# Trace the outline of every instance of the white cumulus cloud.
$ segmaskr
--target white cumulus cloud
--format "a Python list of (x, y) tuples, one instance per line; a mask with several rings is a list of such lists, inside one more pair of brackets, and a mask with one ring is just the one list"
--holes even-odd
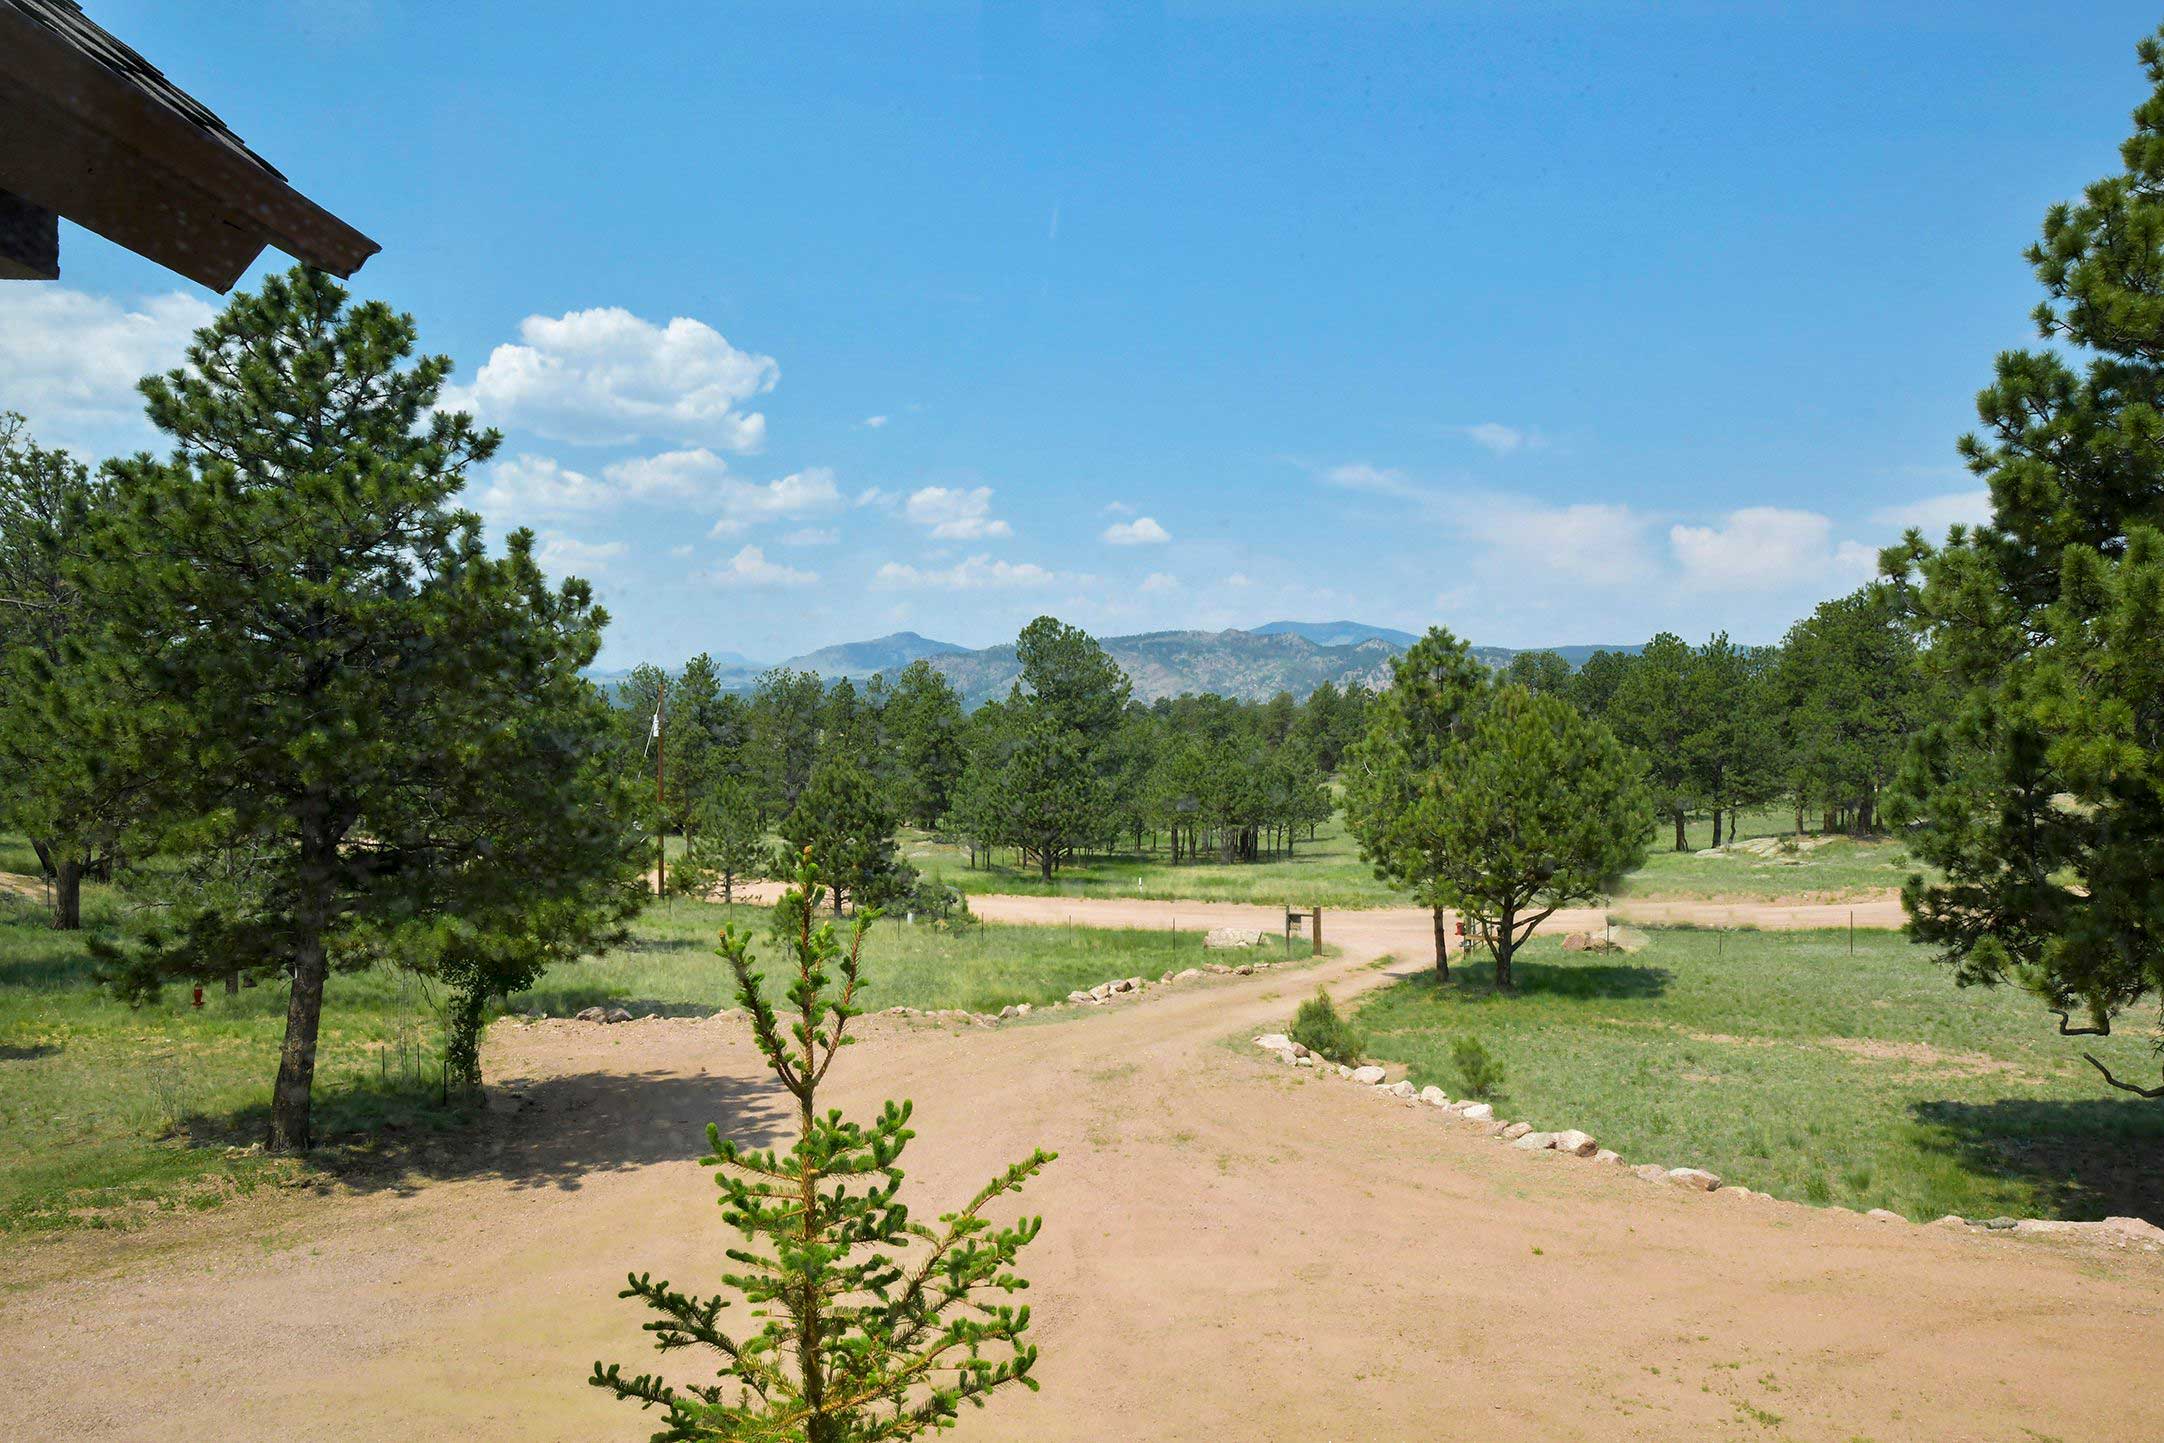
[(905, 563), (889, 562), (881, 566), (873, 578), (874, 584), (885, 588), (963, 590), (1011, 589), (1041, 586), (1062, 580), (1058, 575), (1034, 563), (1012, 563), (978, 554), (944, 569), (925, 569)]
[(739, 350), (708, 324), (679, 316), (660, 326), (619, 307), (601, 307), (553, 317), (532, 315), (520, 323), (518, 341), (498, 345), (467, 386), (446, 387), (443, 408), (471, 410), (482, 422), (521, 428), (550, 439), (573, 443), (629, 443), (646, 436), (748, 452), (764, 441), (765, 417), (744, 405), (775, 386), (779, 367), (772, 357)]
[(189, 336), (214, 318), (211, 306), (179, 291), (127, 303), (49, 283), (0, 284), (0, 406), (23, 413), (40, 444), (78, 449), (86, 462), (155, 445), (157, 434), (143, 417), (143, 401), (134, 389), (140, 377), (182, 365)]
[(762, 522), (803, 519), (839, 508), (842, 500), (831, 469), (809, 468), (762, 485), (726, 479), (717, 490), (723, 511), (709, 534), (718, 537), (734, 535)]
[(1177, 578), (1166, 572), (1155, 572), (1148, 575), (1139, 585), (1138, 590), (1144, 593), (1164, 593), (1179, 590), (1182, 585)]
[(746, 588), (794, 587), (812, 584), (818, 580), (817, 574), (769, 561), (757, 545), (745, 545), (722, 566), (706, 572), (703, 579), (715, 585)]
[(936, 540), (977, 540), (1012, 535), (1008, 523), (990, 516), (991, 487), (957, 488), (930, 486), (914, 491), (907, 500), (905, 513), (911, 522), (927, 528)]
[(1101, 536), (1105, 542), (1115, 545), (1139, 545), (1167, 543), (1171, 540), (1170, 534), (1154, 518), (1143, 516), (1129, 522), (1117, 522), (1105, 528)]
[(1833, 543), (1830, 519), (1816, 512), (1774, 507), (1747, 507), (1730, 513), (1716, 526), (1674, 525), (1669, 532), (1671, 547), (1687, 583), (1700, 587), (1744, 591), (1770, 591), (1844, 575), (1869, 574), (1871, 551), (1857, 542)]

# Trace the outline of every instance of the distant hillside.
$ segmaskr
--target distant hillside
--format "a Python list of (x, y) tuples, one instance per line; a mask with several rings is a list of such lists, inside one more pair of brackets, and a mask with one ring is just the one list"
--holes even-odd
[(1252, 629), (1252, 634), (1260, 636), (1287, 634), (1299, 636), (1320, 646), (1348, 646), (1371, 640), (1383, 641), (1398, 649), (1410, 648), (1418, 639), (1414, 633), (1349, 621), (1314, 622), (1276, 621)]
[[(1358, 680), (1374, 688), (1388, 683), (1390, 658), (1401, 649), (1373, 639), (1350, 646), (1322, 646), (1292, 633), (1172, 631), (1100, 639), (1107, 651), (1129, 676), (1138, 700), (1210, 692), (1230, 697), (1260, 700), (1285, 690), (1302, 699), (1325, 680), (1342, 686)], [(954, 683), (970, 707), (1005, 695), (1020, 673), (1012, 644), (933, 659), (933, 665)]]
[[(1185, 694), (1213, 693), (1238, 699), (1265, 700), (1283, 690), (1302, 700), (1325, 680), (1342, 687), (1358, 682), (1376, 690), (1389, 684), (1391, 659), (1416, 640), (1410, 633), (1348, 621), (1309, 623), (1279, 621), (1251, 630), (1157, 632), (1099, 639), (1129, 677), (1137, 698), (1144, 701)], [(950, 679), (970, 708), (1006, 695), (1020, 673), (1012, 643), (976, 651), (907, 631), (872, 640), (834, 645), (788, 659), (780, 665), (833, 680), (862, 681), (879, 672), (891, 678), (920, 657)], [(1550, 648), (1576, 668), (1597, 650), (1638, 653), (1642, 644), (1569, 645)], [(724, 687), (749, 691), (764, 667), (724, 665), (719, 668)], [(1507, 665), (1516, 649), (1475, 645), (1473, 655), (1492, 668)], [(628, 673), (594, 673), (596, 681), (616, 681)]]
[(845, 678), (859, 681), (881, 672), (894, 676), (915, 660), (971, 654), (967, 648), (904, 631), (868, 641), (838, 644), (790, 659), (782, 664), (790, 669), (814, 672), (830, 680)]

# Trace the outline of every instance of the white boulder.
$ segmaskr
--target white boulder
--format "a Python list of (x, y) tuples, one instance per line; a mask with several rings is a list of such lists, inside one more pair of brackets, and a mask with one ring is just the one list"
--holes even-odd
[(1367, 1065), (1352, 1069), (1350, 1076), (1353, 1081), (1368, 1085), (1377, 1085), (1382, 1083), (1386, 1076), (1385, 1068), (1374, 1065)]

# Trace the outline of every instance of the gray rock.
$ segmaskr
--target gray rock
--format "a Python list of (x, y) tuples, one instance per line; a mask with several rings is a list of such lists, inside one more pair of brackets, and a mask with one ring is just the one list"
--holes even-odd
[(1369, 1065), (1352, 1069), (1350, 1076), (1353, 1081), (1369, 1085), (1381, 1084), (1386, 1076), (1385, 1069), (1379, 1066)]
[(1303, 1054), (1292, 1058), (1294, 1066), (1313, 1068), (1316, 1064), (1315, 1057), (1311, 1054)]
[(1171, 980), (1176, 982), (1194, 979), (1203, 975), (1201, 969), (1190, 967), (1173, 974)]
[(1293, 1047), (1291, 1040), (1283, 1034), (1272, 1033), (1259, 1036), (1254, 1039), (1254, 1046), (1273, 1051), (1282, 1050)]
[(1449, 1099), (1438, 1086), (1431, 1085), (1421, 1088), (1419, 1095), (1420, 1100), (1432, 1106), (1440, 1108), (1449, 1106)]
[(1240, 964), (1232, 970), (1238, 975), (1245, 976), (1252, 975), (1255, 970), (1253, 964)]
[(1529, 1134), (1533, 1131), (1530, 1124), (1521, 1121), (1511, 1123), (1502, 1128), (1501, 1135), (1507, 1140), (1514, 1141)]
[(1494, 1117), (1493, 1106), (1485, 1102), (1474, 1102), (1465, 1106), (1462, 1115), (1467, 1121), (1482, 1122), (1492, 1121)]
[(1067, 1002), (1078, 1004), (1094, 1002), (1096, 999), (1088, 991), (1076, 990), (1070, 992), (1067, 996)]
[(1906, 1223), (1908, 1219), (1902, 1214), (1883, 1208), (1871, 1208), (1864, 1215), (1871, 1219), (1884, 1222)]
[(1393, 1094), (1401, 1098), (1410, 1100), (1416, 1096), (1416, 1090), (1409, 1080), (1401, 1080), (1389, 1088)]
[(575, 1020), (600, 1023), (607, 1020), (606, 1009), (598, 1006), (593, 1006), (579, 1010), (575, 1015)]
[(609, 1009), (606, 1014), (605, 1019), (608, 1023), (627, 1023), (633, 1021), (633, 1015), (626, 1009), (619, 1007)]
[(1711, 1192), (1720, 1188), (1721, 1180), (1718, 1175), (1703, 1169), (1682, 1167), (1668, 1170), (1666, 1176), (1670, 1182), (1699, 1191)]
[(1624, 1162), (1619, 1153), (1609, 1149), (1598, 1149), (1592, 1156), (1593, 1161), (1608, 1165), (1620, 1165)]
[(1653, 1182), (1665, 1182), (1668, 1178), (1668, 1169), (1658, 1164), (1649, 1163), (1636, 1166), (1632, 1169), (1633, 1175), (1642, 1180)]
[(1544, 1151), (1553, 1148), (1557, 1135), (1551, 1132), (1535, 1131), (1528, 1131), (1514, 1138), (1513, 1146), (1519, 1150), (1534, 1151)]

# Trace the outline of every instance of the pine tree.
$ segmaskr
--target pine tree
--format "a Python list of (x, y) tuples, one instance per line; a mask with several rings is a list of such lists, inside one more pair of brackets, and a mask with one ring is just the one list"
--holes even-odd
[(1036, 1345), (1024, 1341), (1030, 1309), (1004, 1300), (1028, 1285), (1013, 1270), (1020, 1253), (1040, 1232), (1038, 1217), (996, 1226), (985, 1212), (1038, 1174), (1055, 1156), (1040, 1149), (1003, 1172), (934, 1226), (916, 1220), (901, 1199), (901, 1154), (912, 1137), (910, 1104), (889, 1102), (868, 1126), (818, 1108), (817, 1095), (860, 1010), (862, 942), (876, 913), (859, 913), (845, 949), (830, 923), (813, 927), (821, 892), (818, 869), (806, 858), (795, 874), (786, 1021), (766, 997), (744, 935), (724, 929), (718, 953), (730, 966), (762, 1056), (796, 1104), (797, 1140), (787, 1153), (751, 1148), (707, 1130), (724, 1223), (739, 1231), (747, 1244), (727, 1251), (739, 1268), (721, 1279), (763, 1322), (746, 1337), (722, 1331), (730, 1297), (690, 1295), (644, 1273), (632, 1275), (620, 1296), (642, 1300), (660, 1317), (646, 1325), (660, 1351), (705, 1348), (720, 1356), (716, 1382), (674, 1385), (651, 1373), (625, 1379), (620, 1366), (595, 1363), (591, 1384), (667, 1414), (655, 1443), (758, 1439), (834, 1443), (914, 1438), (951, 1424), (964, 1401), (981, 1407), (992, 1393), (1014, 1383), (1035, 1391)]
[(241, 905), (187, 907), (111, 963), (123, 992), (152, 992), (164, 978), (222, 976), (234, 969), (290, 979), (285, 1037), (273, 1093), (269, 1145), (276, 1151), (308, 1147), (318, 1025), (332, 963), (359, 964), (402, 929), (462, 925), (480, 934), (510, 932), (543, 906), (573, 906), (619, 866), (627, 823), (607, 789), (587, 785), (608, 759), (608, 719), (579, 671), (592, 662), (606, 618), (576, 578), (551, 591), (534, 559), (531, 533), (513, 532), (502, 558), (486, 552), (475, 516), (452, 506), (466, 470), (497, 445), (463, 414), (435, 409), (449, 360), (414, 356), (414, 323), (379, 303), (347, 305), (347, 292), (325, 275), (300, 267), (234, 299), (190, 344), (187, 367), (143, 382), (150, 418), (177, 443), (168, 461), (144, 455), (115, 465), (92, 581), (107, 615), (106, 654), (126, 657), (170, 767), (157, 809), (170, 826), (210, 830), (252, 849), (259, 877)]
[(1466, 644), (1438, 626), (1393, 662), (1393, 684), (1368, 707), (1365, 736), (1346, 753), (1344, 765), (1344, 807), (1348, 827), (1379, 878), (1411, 890), (1417, 902), (1431, 910), (1437, 974), (1449, 977), (1448, 899), (1436, 884), (1447, 863), (1445, 830), (1450, 800), (1433, 781), (1463, 746), (1492, 684), (1489, 670), (1472, 656)]
[(0, 412), (0, 816), (27, 836), (53, 886), (53, 927), (72, 931), (81, 925), (80, 895), (85, 876), (110, 870), (131, 844), (144, 841), (139, 825), (160, 752), (146, 737), (124, 672), (85, 657), (105, 636), (98, 594), (84, 583), (92, 536), (108, 493), (104, 480), (63, 451), (35, 444), (21, 415)]
[(899, 859), (895, 837), (897, 821), (884, 793), (850, 752), (839, 748), (820, 758), (794, 807), (778, 829), (794, 851), (807, 851), (832, 884), (833, 905), (838, 916), (845, 900), (860, 906), (877, 905), (908, 890), (915, 882), (915, 872)]
[[(1977, 404), (1985, 435), (1962, 438), (1964, 458), (1991, 486), (1992, 520), (1972, 532), (1958, 528), (1936, 549), (1914, 532), (1882, 559), (1903, 584), (1931, 666), (1959, 698), (1926, 728), (1904, 766), (1890, 816), (1915, 825), (1912, 847), (1942, 878), (1913, 877), (1903, 891), (1912, 937), (1935, 945), (1961, 982), (2020, 982), (2040, 998), (2066, 1035), (2108, 1035), (2120, 1013), (2164, 992), (2164, 635), (2164, 31), (2138, 45), (2153, 92), (2134, 112), (2135, 133), (2120, 147), (2124, 170), (2089, 185), (2080, 203), (2053, 206), (2028, 257), (2048, 293), (2035, 318), (2052, 350), (2004, 352)], [(2110, 1086), (2164, 1100), (2164, 1088), (2119, 1078), (2089, 1057)]]
[(685, 854), (670, 866), (671, 889), (703, 898), (712, 896), (718, 887), (724, 904), (733, 903), (734, 886), (741, 880), (758, 876), (769, 855), (764, 827), (760, 822), (750, 789), (742, 780), (723, 775), (692, 808), (693, 824)]
[(1611, 890), (1622, 874), (1642, 863), (1653, 814), (1642, 779), (1643, 769), (1603, 725), (1580, 716), (1566, 700), (1505, 684), (1485, 698), (1464, 741), (1423, 784), (1436, 797), (1435, 872), (1427, 881), (1430, 896), (1474, 920), (1493, 960), (1497, 988), (1513, 988), (1512, 956), (1539, 924), (1560, 907), (1596, 899)]

